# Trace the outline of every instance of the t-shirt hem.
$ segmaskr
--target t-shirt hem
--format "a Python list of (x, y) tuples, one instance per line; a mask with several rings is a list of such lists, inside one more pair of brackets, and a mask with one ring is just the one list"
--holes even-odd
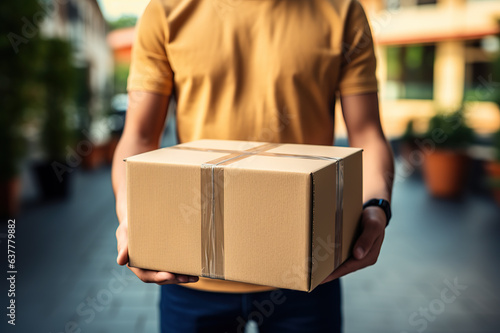
[(158, 84), (159, 85), (139, 83), (135, 83), (131, 82), (127, 87), (127, 92), (134, 91), (138, 91), (149, 92), (163, 95), (167, 96), (171, 95), (171, 88), (167, 86)]
[(274, 287), (258, 285), (221, 280), (215, 280), (204, 278), (200, 278), (199, 282), (186, 284), (181, 284), (181, 286), (192, 289), (209, 292), (230, 293), (249, 293), (264, 292), (279, 289)]
[(340, 95), (344, 96), (349, 95), (365, 94), (368, 93), (378, 92), (378, 86), (375, 82), (375, 84), (372, 84), (360, 86), (359, 85), (355, 86), (340, 88), (338, 90)]

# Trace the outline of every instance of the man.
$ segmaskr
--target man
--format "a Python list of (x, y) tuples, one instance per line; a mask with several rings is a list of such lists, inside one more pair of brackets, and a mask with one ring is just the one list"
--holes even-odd
[(362, 231), (355, 245), (352, 257), (330, 275), (322, 285), (309, 294), (260, 286), (174, 274), (130, 268), (142, 281), (161, 284), (161, 324), (163, 332), (242, 332), (245, 320), (255, 319), (261, 332), (336, 332), (341, 330), (339, 277), (376, 263), (390, 214), (388, 208), (391, 195), (393, 166), (392, 154), (380, 126), (375, 69), (376, 65), (371, 35), (363, 9), (356, 0), (151, 0), (138, 25), (128, 85), (130, 104), (127, 114), (125, 129), (115, 154), (112, 174), (119, 225), (116, 233), (118, 244), (118, 264), (124, 265), (128, 263), (125, 166), (122, 158), (158, 148), (170, 99), (175, 98), (177, 105), (177, 126), (179, 142), (185, 142), (205, 138), (331, 145), (334, 137), (333, 115), (336, 96), (340, 96), (350, 146), (364, 148), (364, 201), (372, 199), (364, 210), (361, 219)]

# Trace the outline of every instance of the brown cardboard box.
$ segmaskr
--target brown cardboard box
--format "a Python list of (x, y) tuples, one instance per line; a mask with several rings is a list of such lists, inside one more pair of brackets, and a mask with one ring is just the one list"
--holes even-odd
[(362, 208), (362, 149), (292, 144), (268, 144), (259, 142), (202, 140), (168, 148), (164, 148), (127, 158), (127, 177), (129, 248), (130, 265), (140, 268), (216, 278), (305, 291), (311, 291), (339, 265), (349, 257)]

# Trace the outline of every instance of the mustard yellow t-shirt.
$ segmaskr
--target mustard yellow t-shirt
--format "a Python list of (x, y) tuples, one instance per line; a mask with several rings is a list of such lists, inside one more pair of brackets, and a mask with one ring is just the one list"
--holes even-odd
[[(377, 83), (375, 73), (376, 63), (370, 29), (363, 9), (357, 0), (152, 0), (138, 23), (128, 83), (128, 91), (144, 91), (173, 96), (177, 102), (177, 125), (179, 142), (186, 142), (205, 138), (332, 145), (333, 141), (333, 115), (336, 96), (377, 92)], [(207, 290), (233, 292), (262, 291), (270, 288), (218, 280), (202, 279), (191, 287)]]

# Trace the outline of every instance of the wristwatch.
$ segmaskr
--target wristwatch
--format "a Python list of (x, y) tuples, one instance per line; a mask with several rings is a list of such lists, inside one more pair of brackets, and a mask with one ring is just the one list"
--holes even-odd
[(371, 199), (369, 200), (363, 204), (363, 209), (370, 206), (376, 206), (381, 208), (384, 212), (386, 216), (386, 227), (387, 227), (392, 216), (392, 214), (390, 204), (387, 200), (383, 199)]

